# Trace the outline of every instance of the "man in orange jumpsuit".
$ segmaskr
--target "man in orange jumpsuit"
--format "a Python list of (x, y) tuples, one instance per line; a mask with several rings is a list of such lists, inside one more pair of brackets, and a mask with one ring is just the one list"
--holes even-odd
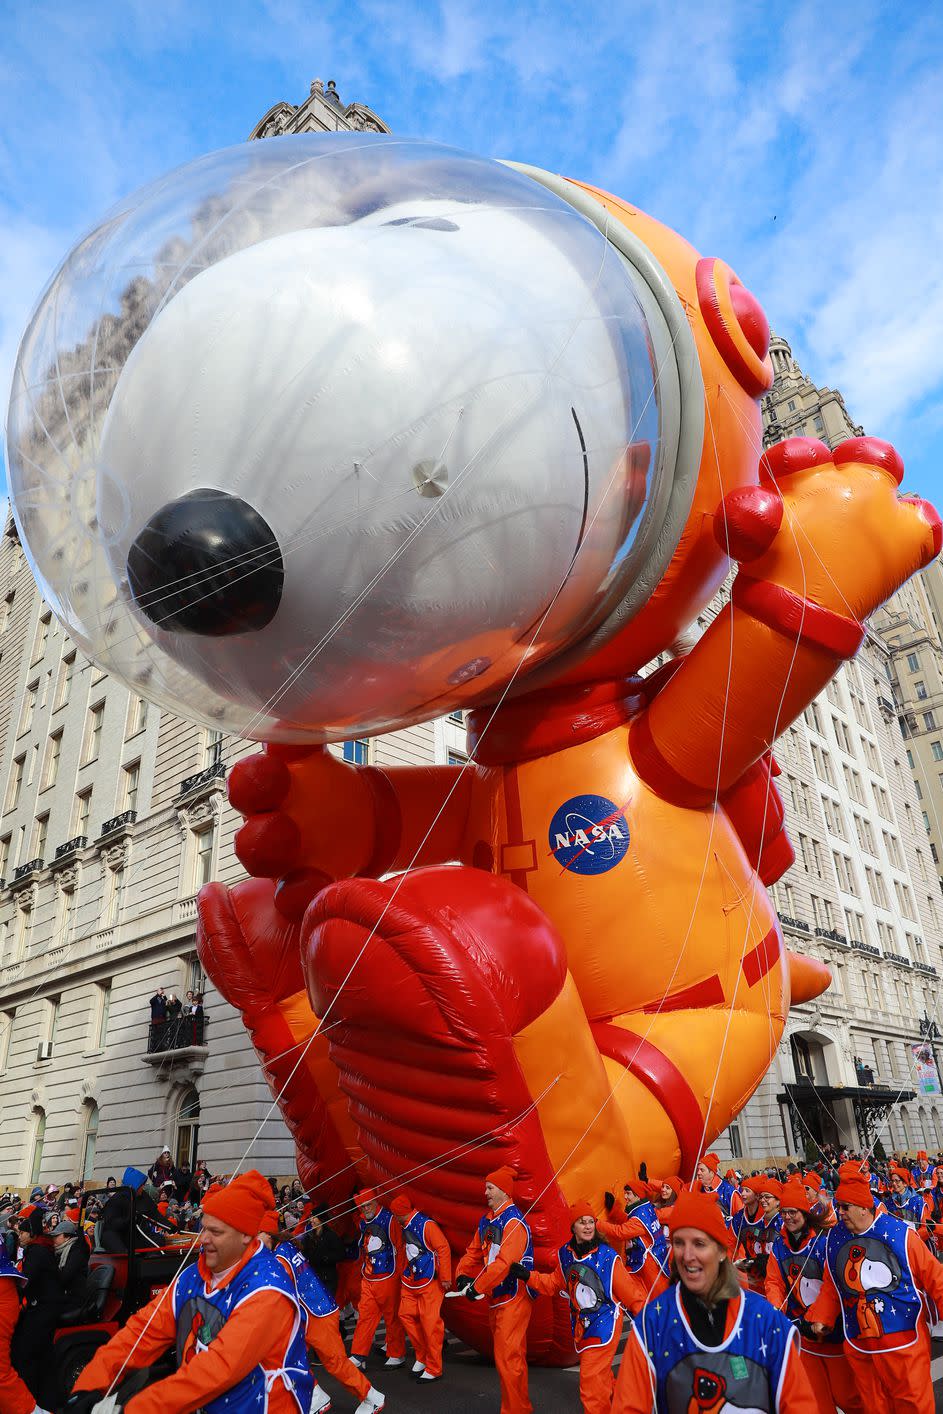
[(44, 1414), (29, 1389), (13, 1368), (10, 1359), (10, 1344), (21, 1309), (22, 1292), (26, 1279), (0, 1245), (0, 1414)]
[(691, 1187), (694, 1192), (712, 1194), (717, 1200), (723, 1213), (725, 1221), (729, 1223), (732, 1217), (743, 1205), (743, 1200), (736, 1187), (726, 1179), (721, 1179), (719, 1175), (719, 1157), (712, 1151), (703, 1156), (696, 1169), (695, 1182)]
[(444, 1293), (451, 1289), (452, 1260), (449, 1245), (440, 1228), (431, 1218), (418, 1211), (409, 1194), (404, 1191), (396, 1195), (389, 1206), (402, 1231), (405, 1253), (399, 1311), (400, 1319), (413, 1346), (416, 1357), (412, 1372), (421, 1383), (442, 1379), (442, 1353), (445, 1329), (441, 1311)]
[(74, 1391), (90, 1393), (84, 1407), (74, 1394), (68, 1405), (71, 1410), (91, 1409), (121, 1372), (147, 1367), (176, 1346), (178, 1370), (135, 1396), (123, 1408), (123, 1414), (191, 1414), (203, 1408), (207, 1414), (241, 1414), (264, 1407), (268, 1414), (306, 1414), (310, 1408), (313, 1383), (308, 1367), (300, 1314), (290, 1279), (278, 1261), (256, 1236), (273, 1199), (269, 1183), (262, 1175), (252, 1170), (204, 1197), (199, 1263), (183, 1267), (170, 1286), (129, 1319), (126, 1325), (96, 1354), (75, 1383)]
[(933, 1414), (935, 1406), (930, 1367), (930, 1339), (923, 1299), (926, 1294), (938, 1307), (943, 1306), (943, 1270), (910, 1225), (877, 1208), (867, 1177), (843, 1177), (834, 1197), (839, 1223), (827, 1233), (825, 1278), (821, 1293), (807, 1314), (817, 1336), (833, 1327), (840, 1314), (843, 1319), (846, 1355), (864, 1408), (895, 1414)]
[(480, 1222), (456, 1271), (456, 1287), (472, 1300), (490, 1297), (489, 1320), (494, 1340), (494, 1356), (501, 1387), (500, 1414), (531, 1414), (526, 1357), (526, 1341), (533, 1297), (525, 1284), (511, 1273), (513, 1263), (533, 1269), (534, 1253), (531, 1232), (520, 1210), (512, 1201), (516, 1172), (510, 1167), (502, 1166), (486, 1176), (485, 1195), (488, 1210)]
[[(259, 1235), (260, 1239), (276, 1256), (292, 1279), (296, 1298), (305, 1318), (304, 1339), (329, 1374), (359, 1399), (356, 1414), (378, 1414), (385, 1406), (385, 1396), (371, 1386), (365, 1375), (348, 1359), (340, 1332), (338, 1306), (301, 1251), (280, 1233), (278, 1215), (273, 1209), (265, 1214)], [(316, 1383), (310, 1411), (314, 1414), (329, 1407), (330, 1398)]]
[(559, 1250), (557, 1268), (549, 1273), (538, 1273), (516, 1265), (512, 1272), (527, 1283), (530, 1290), (551, 1296), (566, 1295), (570, 1302), (572, 1328), (580, 1366), (580, 1396), (584, 1414), (610, 1414), (614, 1380), (613, 1364), (623, 1329), (623, 1305), (635, 1315), (649, 1299), (647, 1282), (627, 1270), (615, 1248), (600, 1238), (601, 1225), (595, 1222), (595, 1206), (585, 1198), (570, 1205), (571, 1237)]
[(373, 1189), (366, 1188), (353, 1195), (360, 1212), (361, 1286), (358, 1321), (351, 1345), (351, 1361), (364, 1370), (380, 1318), (384, 1319), (386, 1332), (386, 1367), (398, 1367), (404, 1365), (406, 1356), (405, 1333), (398, 1316), (400, 1282), (399, 1278), (402, 1262), (402, 1237), (389, 1208), (380, 1204)]

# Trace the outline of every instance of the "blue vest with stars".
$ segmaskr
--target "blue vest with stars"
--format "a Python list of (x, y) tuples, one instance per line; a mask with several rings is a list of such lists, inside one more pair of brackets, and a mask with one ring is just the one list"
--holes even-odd
[(428, 1220), (425, 1214), (416, 1212), (404, 1226), (403, 1235), (406, 1252), (406, 1262), (403, 1275), (404, 1284), (413, 1289), (424, 1287), (436, 1276), (436, 1258), (434, 1253), (425, 1242), (425, 1225)]
[(589, 1347), (607, 1345), (614, 1336), (619, 1307), (612, 1293), (613, 1273), (618, 1254), (608, 1243), (601, 1241), (593, 1250), (582, 1256), (577, 1255), (569, 1242), (558, 1250), (558, 1260), (566, 1282), (570, 1306), (570, 1315), (576, 1351), (580, 1352)]
[(2, 1246), (0, 1244), (0, 1277), (8, 1277), (25, 1283), (27, 1279), (12, 1260), (11, 1260)]
[[(394, 1221), (391, 1211), (385, 1207), (380, 1207), (375, 1215), (368, 1221), (360, 1219), (360, 1248), (363, 1260), (362, 1270), (364, 1276), (369, 1280), (381, 1279), (392, 1275), (396, 1269), (396, 1250), (391, 1237), (391, 1225)], [(372, 1238), (379, 1241), (379, 1246), (372, 1249), (368, 1246)]]
[(921, 1296), (913, 1280), (907, 1250), (908, 1224), (883, 1211), (863, 1235), (853, 1234), (840, 1222), (826, 1234), (827, 1262), (841, 1300), (845, 1338), (853, 1345), (859, 1340), (870, 1340), (873, 1344), (862, 1349), (889, 1348), (897, 1349), (915, 1342), (922, 1310)]
[(633, 1239), (626, 1243), (625, 1266), (630, 1273), (638, 1273), (643, 1266), (649, 1250), (666, 1276), (669, 1269), (669, 1249), (662, 1225), (652, 1203), (645, 1201), (632, 1208), (629, 1216), (642, 1222), (652, 1234), (652, 1241), (649, 1246), (641, 1239)]
[(779, 1397), (790, 1345), (795, 1337), (795, 1329), (785, 1316), (749, 1289), (740, 1291), (740, 1305), (730, 1337), (718, 1348), (702, 1346), (692, 1333), (682, 1307), (678, 1284), (660, 1297), (646, 1305), (634, 1320), (634, 1337), (639, 1339), (655, 1375), (658, 1414), (689, 1414), (690, 1409), (741, 1408), (773, 1414), (779, 1407)]
[[(534, 1249), (531, 1231), (519, 1209), (512, 1203), (499, 1214), (486, 1213), (479, 1222), (478, 1233), (486, 1265), (490, 1264), (502, 1240), (505, 1227), (513, 1219), (523, 1224), (528, 1240), (519, 1264), (533, 1269), (534, 1263)], [(509, 1275), (494, 1288), (490, 1294), (491, 1306), (500, 1305), (514, 1298), (522, 1284), (515, 1278)], [(528, 1296), (535, 1301), (537, 1293), (525, 1286)]]
[(196, 1262), (184, 1268), (173, 1283), (173, 1307), (177, 1330), (176, 1351), (178, 1367), (183, 1362), (191, 1334), (198, 1339), (193, 1359), (200, 1350), (209, 1348), (229, 1317), (241, 1303), (258, 1291), (275, 1290), (287, 1296), (295, 1309), (296, 1320), (278, 1371), (267, 1371), (259, 1363), (229, 1391), (204, 1405), (205, 1414), (263, 1414), (268, 1409), (270, 1388), (279, 1379), (291, 1393), (300, 1414), (309, 1414), (314, 1384), (309, 1368), (304, 1337), (304, 1324), (295, 1298), (293, 1281), (277, 1257), (265, 1247), (261, 1248), (224, 1287), (208, 1291)]
[(294, 1282), (296, 1296), (304, 1311), (314, 1317), (327, 1316), (337, 1311), (338, 1307), (332, 1296), (314, 1271), (302, 1252), (289, 1241), (283, 1241), (275, 1249), (275, 1255), (289, 1267), (291, 1276)]
[[(786, 1288), (785, 1314), (793, 1321), (805, 1318), (808, 1310), (820, 1294), (826, 1260), (826, 1237), (824, 1233), (810, 1233), (802, 1247), (795, 1248), (790, 1245), (785, 1233), (781, 1231), (774, 1241), (770, 1260), (776, 1263)], [(803, 1349), (810, 1354), (833, 1355), (839, 1353), (844, 1339), (839, 1325), (819, 1341), (802, 1341)]]
[(924, 1204), (923, 1194), (908, 1188), (902, 1195), (888, 1194), (883, 1198), (890, 1214), (912, 1225), (918, 1226), (923, 1222)]
[(732, 1184), (726, 1179), (721, 1179), (716, 1188), (709, 1190), (716, 1198), (728, 1224), (731, 1217), (731, 1209), (736, 1190)]

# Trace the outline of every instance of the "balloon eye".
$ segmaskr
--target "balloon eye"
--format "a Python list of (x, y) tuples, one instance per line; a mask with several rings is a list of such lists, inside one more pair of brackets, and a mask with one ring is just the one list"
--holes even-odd
[(757, 398), (772, 386), (773, 378), (772, 366), (767, 356), (770, 334), (768, 322), (760, 304), (725, 262), (710, 257), (698, 261), (695, 274), (699, 307), (710, 335), (727, 366), (747, 392)]

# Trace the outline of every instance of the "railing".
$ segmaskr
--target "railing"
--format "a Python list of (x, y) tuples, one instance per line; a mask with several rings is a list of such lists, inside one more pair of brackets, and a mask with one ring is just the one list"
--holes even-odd
[(904, 956), (885, 950), (884, 955), (885, 959), (893, 962), (898, 965), (909, 969), (912, 965), (910, 960)]
[(205, 785), (211, 784), (215, 780), (224, 778), (226, 774), (226, 766), (223, 760), (219, 760), (212, 763), (201, 771), (184, 779), (181, 783), (179, 795), (183, 796)]
[(879, 947), (854, 939), (851, 942), (852, 949), (863, 953), (869, 956), (880, 957), (881, 953)]
[(816, 925), (814, 930), (815, 936), (841, 945), (845, 947), (849, 947), (849, 940), (845, 935), (835, 929)]
[(100, 832), (99, 839), (123, 829), (128, 828), (136, 822), (137, 814), (136, 810), (127, 810), (122, 813), (104, 822)]
[(14, 882), (18, 881), (25, 878), (32, 873), (41, 871), (44, 867), (44, 860), (38, 857), (15, 867), (13, 875)]
[(856, 1079), (859, 1086), (873, 1086), (876, 1084), (874, 1070), (870, 1067), (856, 1064), (855, 1069)]
[[(937, 976), (937, 970), (935, 966), (931, 964), (922, 962), (915, 962), (913, 965), (915, 970), (930, 975)], [(2, 885), (2, 881), (0, 881), (0, 885)]]
[(785, 914), (778, 914), (782, 924), (807, 934), (811, 934), (812, 930), (808, 923)]
[(191, 1047), (204, 1045), (206, 1019), (205, 1015), (188, 1014), (162, 1022), (151, 1022), (148, 1031), (147, 1053), (152, 1054), (177, 1051)]
[(55, 851), (54, 859), (57, 860), (83, 849), (88, 845), (87, 836), (81, 835), (69, 840), (58, 846)]
[(896, 715), (896, 709), (893, 701), (883, 696), (877, 696), (877, 702), (880, 710), (888, 716), (892, 716)]

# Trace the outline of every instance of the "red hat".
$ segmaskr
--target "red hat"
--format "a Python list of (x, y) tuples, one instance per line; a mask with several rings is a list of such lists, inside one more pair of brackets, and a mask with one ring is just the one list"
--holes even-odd
[(202, 1207), (204, 1212), (246, 1235), (254, 1236), (259, 1232), (264, 1214), (273, 1207), (273, 1196), (271, 1186), (266, 1178), (257, 1171), (251, 1170), (235, 1178), (215, 1192), (211, 1190), (204, 1196)]
[(517, 1178), (517, 1171), (506, 1164), (486, 1175), (486, 1182), (491, 1184), (510, 1197), (513, 1193), (514, 1184)]
[(677, 1197), (681, 1192), (683, 1187), (683, 1183), (679, 1176), (669, 1176), (659, 1181), (660, 1185), (669, 1186), (673, 1191)]
[(263, 1214), (259, 1228), (259, 1233), (269, 1235), (273, 1237), (279, 1235), (279, 1218), (277, 1212), (273, 1209), (269, 1209)]
[(912, 1180), (912, 1174), (908, 1169), (900, 1165), (892, 1164), (890, 1170), (891, 1175), (899, 1177), (903, 1182), (909, 1186)]
[(413, 1202), (407, 1190), (400, 1190), (392, 1199), (389, 1204), (390, 1209), (394, 1214), (407, 1218), (416, 1210), (416, 1206)]
[(569, 1214), (571, 1226), (579, 1219), (587, 1216), (592, 1217), (595, 1221), (597, 1206), (588, 1199), (584, 1198), (579, 1198), (570, 1205)]
[(765, 1176), (751, 1176), (743, 1180), (742, 1187), (758, 1197), (763, 1191), (768, 1191), (767, 1187), (768, 1181)]
[(806, 1173), (802, 1179), (803, 1184), (807, 1187), (818, 1193), (822, 1187), (822, 1177), (815, 1171), (813, 1170)]
[(865, 1178), (859, 1177), (843, 1176), (834, 1196), (836, 1203), (848, 1203), (868, 1209), (873, 1208), (874, 1204), (873, 1195), (869, 1184)]
[(811, 1212), (812, 1204), (800, 1179), (794, 1177), (781, 1188), (780, 1205), (782, 1209), (795, 1209), (807, 1213)]
[(735, 1185), (740, 1181), (737, 1171), (733, 1169), (728, 1169), (725, 1174), (725, 1179), (729, 1182)]
[(918, 1160), (927, 1161), (928, 1156), (926, 1151), (922, 1150), (918, 1150), (916, 1156)]
[(680, 1229), (693, 1228), (702, 1231), (720, 1245), (727, 1253), (729, 1236), (722, 1212), (715, 1198), (707, 1194), (699, 1194), (683, 1192), (672, 1206), (666, 1219), (666, 1226), (671, 1234)]
[(767, 1177), (760, 1175), (761, 1185), (758, 1191), (762, 1194), (765, 1193), (769, 1194), (780, 1200), (783, 1189), (782, 1183), (777, 1179), (773, 1177)]
[(366, 1187), (354, 1193), (353, 1197), (356, 1205), (360, 1206), (377, 1201), (377, 1195), (375, 1189)]
[(716, 1153), (710, 1152), (703, 1156), (701, 1162), (714, 1173), (718, 1173), (720, 1161), (719, 1157)]

